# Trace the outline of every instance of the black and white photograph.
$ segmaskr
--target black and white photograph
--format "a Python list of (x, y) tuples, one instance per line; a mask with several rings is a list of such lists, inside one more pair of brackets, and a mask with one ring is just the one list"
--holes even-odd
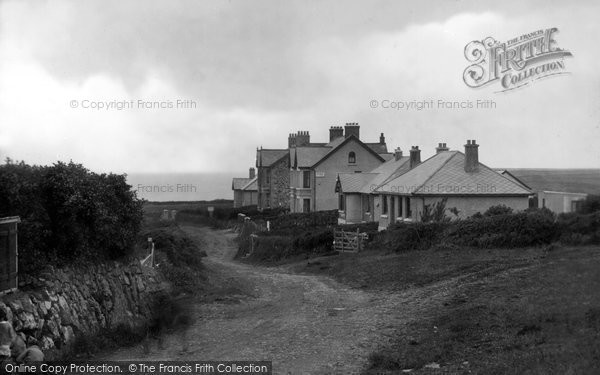
[(170, 0), (0, 0), (0, 373), (73, 374), (532, 374), (600, 374), (600, 53), (594, 42), (600, 40), (599, 1), (342, 0)]

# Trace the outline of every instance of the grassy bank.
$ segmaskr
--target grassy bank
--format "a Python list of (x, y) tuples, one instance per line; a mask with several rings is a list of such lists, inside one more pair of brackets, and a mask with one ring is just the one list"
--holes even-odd
[(426, 315), (411, 318), (408, 326), (399, 328), (398, 335), (370, 356), (370, 373), (412, 369), (411, 373), (560, 374), (596, 374), (600, 369), (600, 348), (597, 343), (600, 335), (600, 279), (598, 272), (600, 265), (600, 246), (566, 247), (551, 245), (542, 247), (485, 250), (469, 248), (437, 249), (391, 253), (384, 250), (375, 250), (359, 254), (346, 254), (336, 257), (323, 257), (293, 265), (293, 271), (330, 276), (354, 287), (377, 291), (407, 292), (426, 288), (444, 288), (447, 299), (426, 301), (429, 305)]

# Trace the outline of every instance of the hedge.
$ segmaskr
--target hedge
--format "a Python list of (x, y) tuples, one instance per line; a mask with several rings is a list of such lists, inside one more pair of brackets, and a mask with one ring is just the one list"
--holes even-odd
[(0, 166), (0, 216), (20, 216), (22, 221), (19, 227), (19, 271), (33, 273), (49, 262), (61, 264), (71, 262), (75, 260), (114, 259), (130, 254), (141, 226), (143, 215), (142, 207), (143, 201), (138, 199), (127, 183), (125, 175), (93, 173), (79, 164), (59, 162), (51, 166), (31, 166), (22, 162), (14, 163), (7, 158), (6, 164)]

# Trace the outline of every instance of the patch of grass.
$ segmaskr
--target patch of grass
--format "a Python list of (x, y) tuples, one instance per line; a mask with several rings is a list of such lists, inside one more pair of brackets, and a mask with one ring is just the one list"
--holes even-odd
[(147, 326), (134, 327), (126, 324), (122, 324), (112, 329), (105, 329), (92, 335), (85, 335), (81, 333), (76, 334), (75, 340), (70, 344), (68, 348), (63, 348), (59, 355), (52, 360), (83, 360), (92, 358), (100, 353), (105, 352), (123, 347), (130, 347), (139, 344), (146, 336)]
[[(413, 373), (430, 373), (431, 369), (423, 369), (427, 363), (438, 362), (445, 373), (528, 374), (591, 374), (600, 373), (600, 348), (597, 343), (600, 338), (600, 281), (597, 270), (600, 266), (600, 252), (598, 247), (564, 248), (556, 247), (548, 251), (544, 249), (530, 249), (532, 257), (511, 259), (520, 252), (510, 253), (508, 258), (502, 256), (507, 250), (481, 251), (482, 257), (474, 257), (474, 253), (452, 252), (455, 259), (444, 265), (431, 258), (428, 266), (411, 274), (429, 274), (431, 282), (445, 279), (452, 274), (469, 274), (451, 290), (450, 296), (442, 303), (433, 303), (428, 310), (428, 315), (413, 320), (395, 341), (373, 353), (370, 358), (371, 371), (414, 369)], [(489, 256), (495, 257), (503, 266), (488, 267)], [(479, 261), (486, 266), (480, 271), (471, 273)], [(459, 263), (471, 264), (471, 268), (460, 270)], [(403, 258), (415, 266), (420, 262)], [(413, 251), (413, 258), (423, 254)]]

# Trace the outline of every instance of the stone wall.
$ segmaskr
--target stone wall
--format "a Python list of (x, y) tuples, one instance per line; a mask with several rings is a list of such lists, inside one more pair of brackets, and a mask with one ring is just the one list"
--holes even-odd
[(26, 340), (31, 336), (36, 338), (49, 359), (53, 358), (70, 344), (79, 335), (92, 335), (102, 329), (113, 329), (123, 324), (133, 327), (143, 325), (150, 316), (153, 299), (157, 293), (168, 289), (168, 284), (157, 270), (134, 263), (128, 265), (116, 262), (60, 269), (49, 267), (36, 278), (20, 276), (20, 290), (1, 297), (0, 308), (6, 310), (8, 319), (18, 333)]

